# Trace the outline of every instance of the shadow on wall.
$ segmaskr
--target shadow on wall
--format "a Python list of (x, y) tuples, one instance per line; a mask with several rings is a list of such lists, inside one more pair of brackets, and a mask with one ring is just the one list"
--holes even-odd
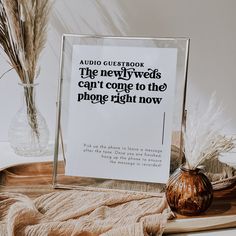
[(223, 1), (219, 0), (198, 1), (192, 0), (180, 0), (174, 2), (170, 0), (152, 0), (146, 1), (138, 0), (134, 1), (128, 0), (112, 0), (108, 1), (104, 0), (99, 1), (89, 0), (85, 1), (81, 0), (73, 0), (69, 1), (57, 0), (51, 21), (52, 36), (55, 40), (49, 42), (58, 59), (59, 54), (58, 45), (53, 42), (58, 42), (63, 32), (83, 34), (116, 35), (166, 37), (191, 37), (188, 96), (187, 101), (189, 110), (193, 109), (192, 105), (198, 97), (204, 109), (212, 93), (216, 90), (216, 96), (219, 102), (222, 102), (226, 107), (224, 119), (231, 119), (232, 121), (226, 130), (227, 133), (236, 133), (236, 111), (233, 100), (235, 100), (234, 89), (236, 86), (234, 64), (236, 60), (236, 49), (235, 45), (236, 37), (236, 31), (233, 30), (236, 17), (234, 11), (236, 8), (236, 1), (232, 0)]
[[(52, 130), (55, 124), (55, 103), (57, 88), (57, 81), (59, 69), (60, 39), (63, 33), (93, 34), (108, 35), (117, 35), (165, 37), (173, 37), (182, 36), (191, 38), (189, 74), (189, 84), (187, 102), (190, 110), (194, 101), (198, 98), (202, 99), (202, 104), (206, 104), (212, 92), (216, 91), (216, 96), (218, 101), (223, 103), (226, 108), (224, 119), (231, 119), (232, 121), (229, 125), (227, 133), (236, 133), (236, 115), (235, 102), (236, 74), (235, 70), (236, 52), (236, 31), (234, 30), (236, 18), (235, 12), (236, 4), (236, 0), (198, 0), (180, 0), (176, 1), (168, 0), (150, 0), (146, 1), (140, 0), (72, 0), (68, 1), (62, 0), (56, 0), (49, 30), (48, 44), (41, 59), (41, 72), (40, 85), (41, 91), (38, 91), (39, 99), (39, 106), (41, 102), (41, 110), (48, 122)], [(17, 91), (17, 86), (18, 79), (13, 71), (5, 76), (6, 78), (0, 80), (0, 108), (5, 110), (1, 112), (0, 133), (0, 140), (6, 140), (9, 121), (18, 108), (19, 95)], [(4, 59), (0, 58), (0, 74), (4, 73), (9, 67), (7, 63)], [(48, 106), (44, 106), (46, 97)], [(4, 103), (8, 98), (8, 106)], [(45, 77), (50, 79), (41, 80)], [(55, 133), (51, 131), (52, 136)], [(44, 96), (39, 95), (43, 93)]]

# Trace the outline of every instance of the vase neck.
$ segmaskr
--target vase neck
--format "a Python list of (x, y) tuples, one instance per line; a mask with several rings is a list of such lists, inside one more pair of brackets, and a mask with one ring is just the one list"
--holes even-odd
[(194, 175), (197, 174), (202, 170), (198, 168), (194, 169), (189, 169), (183, 166), (180, 167), (180, 168), (183, 173)]
[(19, 85), (25, 88), (33, 88), (38, 86), (40, 84), (38, 83), (18, 83)]
[(30, 84), (20, 83), (19, 85), (23, 88), (22, 99), (22, 103), (23, 107), (27, 108), (28, 109), (32, 108), (36, 108), (36, 89), (38, 85), (39, 84)]

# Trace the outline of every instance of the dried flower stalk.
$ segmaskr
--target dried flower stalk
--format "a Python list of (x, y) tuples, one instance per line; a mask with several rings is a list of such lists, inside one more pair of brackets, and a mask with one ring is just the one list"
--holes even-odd
[(222, 109), (221, 106), (217, 106), (216, 102), (215, 95), (212, 95), (207, 110), (202, 114), (198, 108), (194, 109), (193, 113), (188, 115), (184, 129), (183, 135), (184, 141), (184, 151), (186, 160), (186, 164), (187, 168), (191, 169), (195, 169), (204, 163), (205, 160), (217, 158), (220, 154), (224, 152), (228, 152), (235, 147), (235, 139), (220, 135), (220, 131), (222, 130), (223, 126), (219, 126), (219, 119), (222, 113)]
[(47, 32), (47, 25), (51, 4), (50, 0), (0, 0), (0, 44), (7, 56), (8, 56), (10, 65), (15, 69), (22, 83), (28, 85), (24, 88), (25, 100), (26, 98), (27, 111), (29, 123), (34, 132), (38, 135), (37, 115), (33, 93), (34, 86), (32, 86), (37, 76), (37, 63), (41, 52), (45, 45)]

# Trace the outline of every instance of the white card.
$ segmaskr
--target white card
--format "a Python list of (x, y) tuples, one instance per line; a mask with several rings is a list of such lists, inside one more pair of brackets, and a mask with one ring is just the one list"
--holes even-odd
[(166, 183), (169, 177), (172, 129), (175, 94), (177, 48), (159, 48), (143, 47), (97, 46), (73, 45), (71, 84), (69, 110), (69, 117), (67, 138), (66, 175), (88, 177), (160, 183)]

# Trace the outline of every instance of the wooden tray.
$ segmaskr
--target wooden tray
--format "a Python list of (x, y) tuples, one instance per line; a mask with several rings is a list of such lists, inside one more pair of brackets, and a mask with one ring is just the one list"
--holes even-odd
[[(223, 191), (214, 191), (214, 200), (212, 205), (206, 213), (198, 217), (184, 217), (177, 214), (175, 219), (169, 221), (165, 231), (167, 233), (174, 233), (198, 231), (232, 227), (236, 227), (236, 186), (235, 186)], [(11, 192), (22, 193), (32, 198), (35, 198), (41, 195), (56, 191), (63, 191), (61, 190), (56, 190), (52, 188), (52, 170), (53, 166), (52, 162), (41, 162), (43, 163), (22, 164), (5, 169), (0, 172), (0, 192)], [(59, 174), (64, 174), (64, 167), (63, 163), (59, 163)]]

